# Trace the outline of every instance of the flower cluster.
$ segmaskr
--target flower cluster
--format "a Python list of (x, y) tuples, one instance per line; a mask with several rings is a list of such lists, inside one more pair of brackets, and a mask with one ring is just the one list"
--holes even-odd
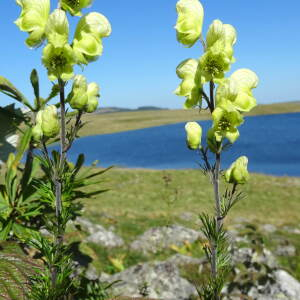
[(22, 7), (21, 16), (14, 22), (18, 27), (29, 34), (26, 44), (30, 47), (36, 47), (42, 44), (46, 39), (47, 43), (43, 50), (42, 62), (48, 71), (48, 76), (51, 81), (58, 79), (66, 81), (74, 77), (73, 68), (74, 64), (86, 64), (97, 59), (102, 53), (103, 49), (102, 42), (102, 38), (109, 36), (111, 33), (111, 27), (109, 21), (102, 14), (94, 12), (84, 15), (78, 23), (74, 37), (73, 42), (69, 44), (69, 25), (66, 13), (67, 10), (71, 15), (81, 16), (81, 10), (91, 4), (92, 0), (79, 0), (75, 1), (65, 0), (62, 1), (62, 9), (55, 9), (50, 15), (50, 0), (17, 0), (17, 4)]
[[(239, 132), (238, 128), (244, 121), (242, 113), (248, 112), (256, 106), (256, 101), (252, 93), (252, 89), (258, 85), (258, 78), (256, 74), (248, 69), (240, 69), (234, 72), (229, 78), (225, 78), (225, 73), (229, 71), (232, 65), (235, 61), (233, 48), (237, 39), (237, 34), (235, 28), (229, 24), (225, 24), (219, 20), (214, 20), (208, 29), (205, 40), (202, 38), (203, 8), (199, 0), (179, 0), (176, 5), (178, 16), (176, 27), (178, 41), (184, 45), (190, 47), (194, 45), (198, 42), (203, 44), (204, 48), (204, 54), (198, 59), (190, 58), (185, 60), (179, 64), (176, 70), (177, 76), (182, 80), (175, 92), (176, 95), (186, 97), (184, 108), (202, 107), (202, 100), (205, 99), (212, 114), (212, 127), (208, 130), (206, 140), (208, 148), (214, 153), (220, 153), (223, 144), (226, 139), (232, 144), (239, 138)], [(201, 139), (202, 129), (196, 122), (188, 122), (185, 128), (187, 133), (187, 144), (190, 149), (194, 150), (201, 149)], [(206, 82), (210, 82), (210, 88), (218, 85), (213, 99), (204, 97), (205, 95), (203, 87)], [(227, 175), (226, 180), (230, 182), (237, 176), (233, 175)], [(240, 166), (247, 167), (247, 163), (237, 164)], [(238, 172), (233, 171), (229, 174), (235, 174)], [(239, 171), (240, 167), (236, 168), (230, 167)]]

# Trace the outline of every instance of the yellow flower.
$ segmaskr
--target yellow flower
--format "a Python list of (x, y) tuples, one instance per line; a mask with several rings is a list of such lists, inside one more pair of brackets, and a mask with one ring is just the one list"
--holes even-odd
[(54, 137), (58, 134), (60, 129), (59, 124), (59, 122), (57, 112), (57, 108), (53, 105), (49, 105), (51, 106), (47, 106), (44, 110), (40, 110), (37, 114), (36, 119), (36, 124), (34, 128), (33, 129), (33, 136), (35, 141), (39, 140), (44, 136), (49, 138)]
[(176, 70), (177, 75), (182, 81), (178, 87), (175, 91), (175, 94), (179, 96), (185, 96), (186, 100), (184, 108), (189, 108), (193, 107), (197, 105), (201, 106), (202, 94), (202, 88), (201, 75), (198, 68), (199, 61), (195, 59), (187, 59), (179, 64)]
[(221, 106), (217, 106), (214, 110), (212, 114), (213, 124), (213, 129), (215, 137), (217, 142), (221, 142), (223, 138), (227, 138), (230, 142), (230, 143), (234, 143), (237, 139), (239, 136), (239, 132), (237, 128), (237, 126), (241, 125), (243, 122), (243, 118), (241, 114), (237, 111), (230, 108)]
[(248, 159), (246, 156), (241, 156), (235, 161), (225, 173), (224, 176), (225, 176), (225, 180), (229, 183), (238, 184), (242, 184), (246, 183), (249, 179), (249, 174), (247, 169)]
[(86, 79), (84, 76), (80, 75), (76, 75), (74, 79), (74, 80), (72, 88), (71, 93), (68, 95), (67, 100), (72, 108), (75, 109), (83, 110), (84, 109), (86, 105), (88, 100), (87, 89), (87, 84)]
[(175, 28), (177, 32), (177, 40), (184, 45), (189, 47), (193, 46), (200, 37), (202, 32), (202, 28), (204, 15), (204, 11), (201, 3), (197, 0), (179, 0), (176, 5), (176, 9), (178, 14), (177, 22)]
[(60, 9), (55, 9), (51, 14), (48, 21), (46, 29), (46, 35), (49, 43), (50, 43), (55, 47), (62, 47), (66, 44), (68, 43), (69, 31), (69, 25), (68, 20), (64, 11)]
[(254, 88), (258, 85), (258, 78), (255, 73), (248, 69), (239, 69), (233, 73), (230, 77), (226, 79), (221, 82), (217, 89), (216, 96), (217, 106), (230, 106), (234, 109), (241, 111), (249, 112), (253, 108), (256, 106), (256, 99), (253, 97), (252, 90)]
[(81, 16), (81, 10), (86, 7), (90, 6), (92, 2), (92, 0), (62, 0), (61, 3), (63, 9), (69, 11), (70, 14), (74, 16)]
[(16, 2), (22, 9), (21, 14), (15, 23), (21, 31), (28, 32), (29, 36), (26, 40), (27, 46), (32, 47), (36, 47), (40, 45), (44, 41), (45, 37), (45, 30), (47, 23), (49, 15), (50, 9), (50, 0), (16, 0)]
[(79, 22), (77, 26), (72, 46), (78, 63), (82, 64), (86, 64), (89, 62), (94, 61), (102, 54), (103, 50), (102, 42), (102, 38), (109, 36), (111, 33), (111, 26), (109, 22), (106, 17), (101, 14), (93, 12), (82, 17)]
[(98, 105), (98, 99), (100, 96), (99, 92), (100, 90), (99, 86), (94, 82), (93, 82), (88, 85), (87, 92), (88, 100), (85, 109), (86, 112), (91, 113), (95, 111), (97, 109)]
[(51, 81), (53, 81), (59, 78), (65, 81), (71, 79), (74, 75), (73, 70), (73, 66), (75, 62), (74, 56), (74, 52), (69, 44), (65, 44), (64, 46), (55, 48), (52, 44), (48, 44), (43, 50), (42, 62), (48, 71), (48, 76)]
[(200, 125), (196, 122), (188, 122), (187, 124), (186, 122), (185, 128), (187, 136), (187, 140), (186, 140), (188, 148), (192, 150), (196, 150), (200, 148), (198, 147), (201, 147), (201, 143), (202, 129)]

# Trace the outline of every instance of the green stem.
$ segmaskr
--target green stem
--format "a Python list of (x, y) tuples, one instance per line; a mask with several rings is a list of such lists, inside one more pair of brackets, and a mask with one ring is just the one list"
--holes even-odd
[[(219, 152), (216, 155), (216, 162), (213, 175), (214, 197), (215, 195), (215, 208), (216, 228), (216, 232), (219, 232), (222, 224), (221, 210), (220, 203), (219, 179), (220, 167), (221, 157)], [(214, 241), (214, 242), (212, 246), (212, 256), (211, 260), (212, 274), (213, 278), (216, 280), (218, 276), (218, 269), (217, 264), (218, 256), (217, 252), (218, 246), (217, 242)], [(220, 296), (216, 290), (214, 293), (214, 300), (219, 300)]]
[[(221, 208), (220, 191), (219, 186), (220, 182), (219, 178), (221, 161), (221, 156), (220, 152), (217, 152), (215, 158), (215, 165), (212, 176), (213, 182), (215, 202), (215, 208), (216, 228), (216, 232), (219, 233), (222, 223)], [(218, 245), (216, 241), (210, 246), (212, 247), (211, 252), (211, 259), (212, 277), (216, 280), (218, 276), (218, 266), (217, 268), (218, 252), (217, 254)], [(215, 85), (212, 79), (209, 86), (210, 88), (210, 110), (212, 114), (216, 105), (215, 101), (214, 92)], [(214, 292), (214, 300), (219, 300), (220, 296), (216, 290)]]
[[(59, 251), (63, 243), (63, 229), (61, 225), (62, 203), (62, 174), (66, 159), (66, 133), (65, 110), (65, 92), (64, 90), (65, 84), (63, 80), (59, 79), (60, 95), (60, 154), (60, 164), (58, 172), (56, 172), (55, 185), (55, 189), (56, 203), (55, 207), (57, 227), (55, 239), (55, 243), (58, 247), (57, 251)], [(52, 266), (51, 271), (52, 284), (55, 289), (55, 285), (57, 277), (57, 268)]]

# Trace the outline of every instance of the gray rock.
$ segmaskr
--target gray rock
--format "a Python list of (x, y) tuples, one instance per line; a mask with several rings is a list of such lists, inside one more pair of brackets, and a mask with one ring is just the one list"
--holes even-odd
[(296, 234), (300, 234), (300, 229), (298, 228), (294, 228), (289, 226), (285, 226), (282, 228), (285, 232), (286, 231), (290, 233)]
[(294, 278), (284, 270), (278, 270), (276, 271), (275, 272), (275, 278), (278, 288), (280, 291), (279, 295), (284, 295), (288, 298), (285, 299), (295, 300), (299, 300), (300, 298), (300, 283)]
[(232, 257), (233, 264), (242, 263), (257, 263), (261, 264), (262, 263), (267, 265), (271, 268), (276, 268), (277, 266), (277, 262), (275, 257), (269, 250), (264, 248), (261, 254), (257, 252), (253, 250), (255, 249), (244, 247), (242, 248), (233, 248)]
[(119, 247), (124, 245), (124, 243), (123, 239), (111, 231), (110, 231), (106, 229), (102, 226), (98, 224), (94, 224), (83, 218), (80, 217), (76, 218), (76, 223), (77, 223), (81, 226), (83, 230), (87, 231), (90, 235), (85, 239), (88, 242), (99, 244), (102, 246), (110, 248), (115, 247)]
[(271, 224), (265, 224), (261, 226), (260, 229), (266, 233), (273, 233), (277, 231), (277, 227)]
[(249, 242), (246, 236), (239, 236), (239, 234), (237, 230), (235, 229), (230, 229), (228, 230), (227, 231), (227, 235), (229, 239), (229, 242), (232, 244), (240, 242), (245, 242), (245, 243)]
[(199, 265), (203, 263), (207, 260), (205, 257), (201, 258), (195, 258), (177, 253), (177, 254), (174, 255), (170, 257), (165, 261), (179, 267), (181, 266), (188, 265)]
[(296, 254), (296, 248), (292, 245), (278, 245), (276, 249), (275, 254), (281, 256), (295, 256)]
[(85, 277), (89, 279), (90, 280), (95, 280), (100, 277), (99, 276), (99, 275), (96, 269), (93, 265), (89, 264), (89, 265), (85, 273)]
[(192, 284), (180, 276), (178, 268), (175, 265), (168, 262), (154, 262), (150, 263), (139, 264), (128, 269), (120, 273), (115, 274), (109, 277), (109, 281), (112, 282), (120, 279), (121, 281), (112, 286), (113, 294), (122, 296), (135, 297), (141, 297), (143, 294), (143, 289), (147, 288), (147, 298), (180, 300), (189, 299), (192, 295), (196, 295), (196, 290)]
[(145, 254), (154, 253), (168, 248), (172, 245), (180, 246), (187, 242), (191, 243), (199, 239), (204, 237), (202, 233), (179, 225), (173, 225), (169, 226), (152, 228), (147, 231), (131, 243), (130, 247), (132, 250), (139, 251)]

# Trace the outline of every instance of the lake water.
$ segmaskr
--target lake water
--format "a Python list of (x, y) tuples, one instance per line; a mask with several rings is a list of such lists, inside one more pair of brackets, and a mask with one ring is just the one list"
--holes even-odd
[[(112, 165), (131, 168), (172, 169), (198, 168), (198, 162), (201, 162), (200, 158), (195, 151), (188, 150), (185, 144), (185, 132), (184, 127), (185, 123), (179, 123), (177, 124), (167, 125), (131, 131), (118, 133), (86, 137), (81, 138), (76, 141), (68, 155), (73, 162), (79, 153), (85, 153), (87, 166), (96, 160), (100, 160), (100, 166), (108, 166)], [(240, 137), (234, 145), (222, 155), (222, 167), (225, 168), (229, 166), (233, 160), (242, 155), (248, 156), (249, 160), (249, 170), (253, 172), (284, 176), (300, 176), (300, 113), (292, 113), (288, 114), (272, 115), (250, 117), (246, 117), (245, 123), (239, 127), (240, 133)], [(199, 121), (205, 133), (210, 126), (211, 121)]]

